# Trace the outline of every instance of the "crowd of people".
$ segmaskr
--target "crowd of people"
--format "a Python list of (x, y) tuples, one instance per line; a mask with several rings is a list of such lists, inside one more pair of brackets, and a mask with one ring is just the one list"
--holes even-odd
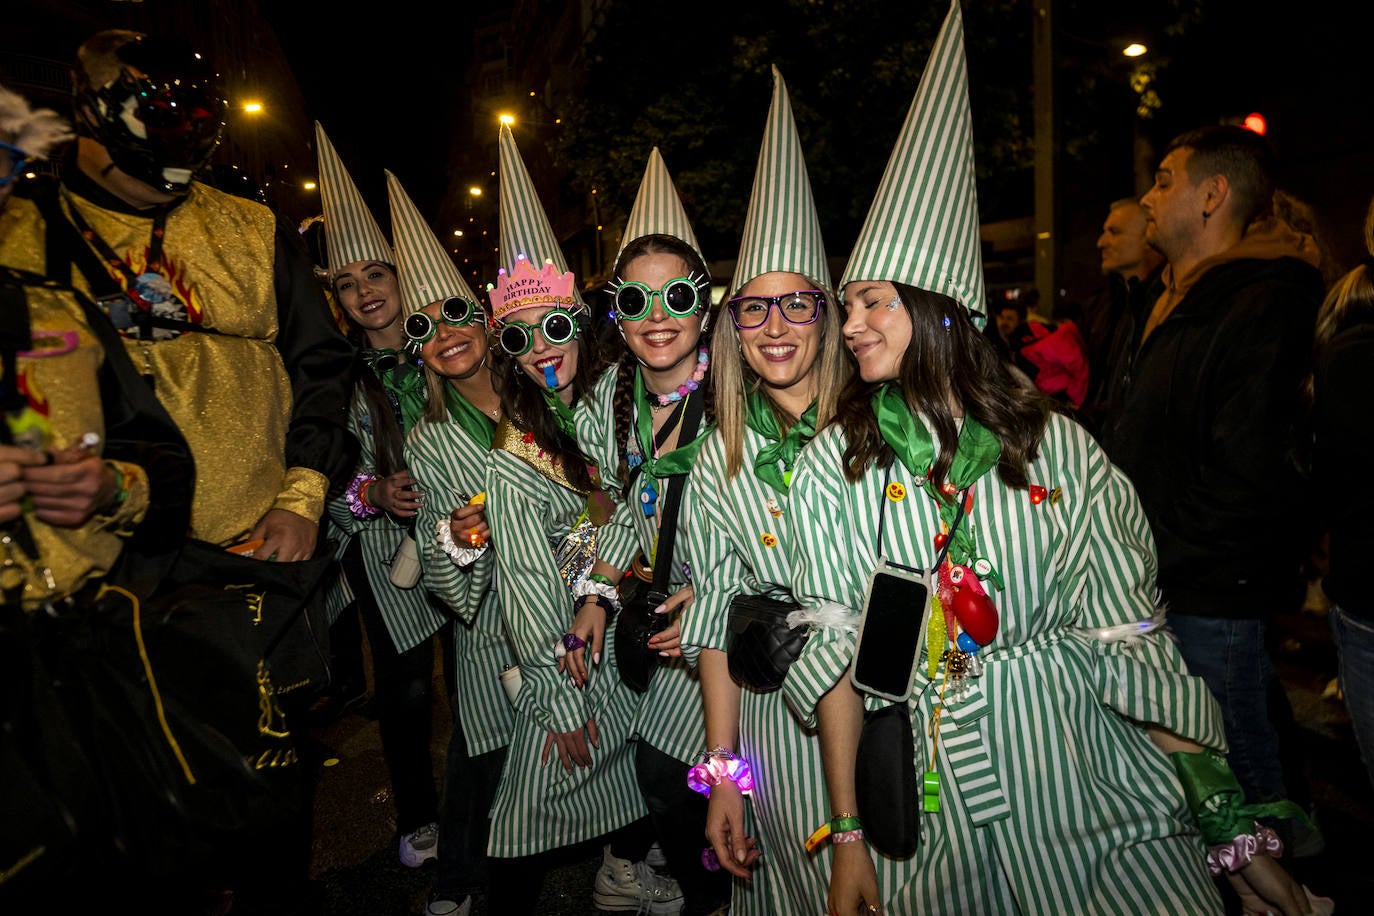
[[(1281, 857), (1316, 830), (1283, 769), (1265, 627), (1301, 600), (1305, 557), (1323, 534), (1342, 687), (1366, 758), (1374, 761), (1374, 609), (1352, 568), (1368, 539), (1370, 431), (1358, 412), (1374, 321), (1374, 204), (1365, 230), (1370, 259), (1328, 285), (1311, 238), (1275, 208), (1275, 163), (1264, 139), (1239, 127), (1200, 127), (1168, 144), (1148, 193), (1111, 204), (1098, 244), (1109, 285), (1083, 321), (1029, 326), (1024, 302), (992, 315), (983, 276), (962, 18), (952, 2), (844, 273), (834, 284), (792, 105), (778, 70), (734, 267), (722, 301), (660, 149), (651, 151), (606, 290), (587, 290), (569, 268), (508, 126), (498, 134), (502, 270), (485, 291), (472, 290), (394, 174), (387, 173), (391, 239), (379, 227), (322, 125), (315, 125), (325, 244), (319, 265), (269, 208), (197, 181), (215, 151), (224, 105), (210, 64), (181, 41), (125, 31), (98, 32), (78, 50), (71, 121), (0, 87), (0, 389), (1, 793), (0, 909), (125, 904), (148, 914), (306, 913), (313, 771), (307, 723), (352, 708), (368, 689), (359, 655), (365, 640), (402, 865), (435, 864), (425, 916), (534, 912), (559, 851), (590, 842), (602, 850), (590, 896), (598, 910), (666, 914), (1330, 913), (1335, 905), (1294, 879)], [(331, 687), (301, 662), (316, 610), (327, 620), (336, 670)], [(453, 728), (439, 774), (431, 751), (437, 659)], [(61, 177), (16, 186), (24, 161), (60, 155)]]

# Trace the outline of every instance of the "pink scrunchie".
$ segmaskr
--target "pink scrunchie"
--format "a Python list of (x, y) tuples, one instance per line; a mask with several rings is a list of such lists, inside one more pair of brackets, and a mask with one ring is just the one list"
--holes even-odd
[(1283, 850), (1282, 841), (1273, 829), (1260, 825), (1253, 834), (1243, 834), (1236, 837), (1231, 842), (1212, 847), (1208, 852), (1207, 859), (1210, 872), (1215, 876), (1224, 872), (1233, 873), (1247, 866), (1256, 854), (1266, 854), (1274, 858), (1281, 857)]

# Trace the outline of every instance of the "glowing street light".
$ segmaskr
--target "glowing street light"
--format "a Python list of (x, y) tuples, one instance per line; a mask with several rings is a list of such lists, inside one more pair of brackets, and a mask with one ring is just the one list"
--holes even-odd
[(1145, 45), (1138, 43), (1131, 43), (1122, 50), (1123, 55), (1127, 57), (1133, 58), (1141, 56), (1147, 53), (1148, 49)]
[(515, 119), (513, 115), (507, 113), (503, 113), (498, 116), (499, 123), (508, 127), (514, 125)]
[(261, 102), (257, 101), (249, 101), (243, 104), (243, 112), (250, 114), (260, 114), (263, 110), (263, 106)]
[(474, 186), (470, 186), (468, 190), (470, 195), (474, 197), (481, 197), (483, 193), (481, 186), (472, 185)]
[(303, 183), (304, 190), (308, 191), (312, 191), (316, 190), (317, 186), (316, 182), (308, 180)]
[(453, 233), (454, 237), (463, 237), (464, 233), (462, 229), (455, 229)]

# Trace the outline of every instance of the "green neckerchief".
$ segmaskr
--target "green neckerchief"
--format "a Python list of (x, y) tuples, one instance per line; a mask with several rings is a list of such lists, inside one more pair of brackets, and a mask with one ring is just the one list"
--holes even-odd
[(460, 427), (485, 448), (491, 449), (495, 425), (490, 418), (466, 400), (453, 385), (445, 382), (444, 387), (446, 404), (449, 414)]
[[(934, 458), (934, 443), (931, 435), (919, 418), (908, 407), (899, 390), (889, 384), (881, 387), (873, 396), (872, 404), (882, 437), (894, 450), (897, 457), (908, 471), (924, 481), (924, 489), (936, 502), (946, 529), (952, 529), (958, 503), (955, 498), (942, 492), (928, 477)], [(974, 483), (998, 463), (1000, 455), (1000, 441), (971, 415), (965, 415), (947, 480), (960, 492)], [(974, 547), (970, 525), (960, 525), (954, 534), (948, 554), (955, 564), (965, 565), (972, 560)]]
[(798, 451), (816, 434), (817, 404), (814, 400), (797, 422), (792, 425), (785, 435), (781, 433), (774, 409), (765, 395), (759, 391), (754, 391), (746, 399), (745, 423), (752, 430), (767, 439), (770, 443), (755, 455), (753, 465), (755, 476), (779, 492), (786, 492)]
[[(653, 458), (653, 441), (652, 411), (640, 371), (636, 369), (634, 383), (634, 395), (636, 407), (637, 437), (643, 458), (643, 473), (649, 478), (656, 479), (687, 474), (693, 465), (697, 454), (713, 427), (705, 423), (700, 424), (695, 438), (689, 443), (681, 443), (673, 450), (658, 458)], [(688, 396), (705, 396), (699, 389)]]
[(392, 370), (377, 374), (384, 388), (394, 395), (401, 411), (403, 430), (408, 433), (422, 419), (427, 398), (427, 388), (422, 374), (418, 366), (406, 360), (404, 354), (398, 354), (402, 359)]
[(577, 434), (574, 413), (571, 406), (563, 402), (556, 390), (545, 387), (541, 387), (540, 391), (544, 398), (549, 409), (554, 415), (557, 425), (572, 441), (577, 441)]

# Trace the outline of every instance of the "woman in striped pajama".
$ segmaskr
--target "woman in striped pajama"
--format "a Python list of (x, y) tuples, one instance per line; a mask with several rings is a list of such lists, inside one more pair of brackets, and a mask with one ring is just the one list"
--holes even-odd
[(802, 842), (828, 811), (818, 736), (788, 711), (781, 692), (763, 692), (737, 684), (730, 676), (726, 654), (730, 599), (745, 593), (789, 599), (793, 544), (783, 517), (788, 511), (788, 486), (799, 449), (832, 417), (848, 368), (840, 348), (838, 314), (827, 282), (788, 271), (770, 271), (748, 281), (728, 303), (713, 340), (718, 429), (704, 445), (692, 472), (693, 492), (713, 495), (693, 501), (696, 600), (682, 639), (702, 647), (699, 662), (709, 748), (724, 750), (748, 760), (754, 779), (749, 808), (763, 857), (760, 861), (746, 838), (743, 796), (728, 778), (710, 788), (707, 833), (722, 866), (745, 881), (734, 882), (733, 916), (813, 912), (829, 886), (828, 859), (807, 855)]
[[(648, 641), (648, 651), (658, 654), (634, 724), (637, 776), (670, 872), (682, 888), (685, 915), (710, 914), (725, 905), (730, 895), (728, 874), (707, 872), (701, 865), (706, 801), (688, 789), (685, 774), (706, 747), (701, 695), (696, 670), (682, 654), (679, 629), (692, 601), (690, 566), (693, 533), (686, 523), (693, 497), (691, 486), (683, 482), (671, 559), (656, 556), (673, 477), (685, 478), (714, 418), (706, 377), (710, 357), (703, 336), (709, 322), (709, 272), (693, 244), (677, 236), (654, 232), (633, 239), (629, 241), (616, 260), (616, 320), (626, 347), (619, 361), (600, 378), (585, 409), (578, 414), (579, 438), (588, 454), (625, 490), (622, 497), (638, 537), (638, 546), (647, 566), (669, 561), (667, 598), (663, 612), (671, 622)], [(684, 420), (697, 408), (698, 426), (690, 436), (683, 435)]]
[[(510, 278), (503, 274), (491, 296), (501, 345), (507, 355), (499, 384), (507, 419), (498, 429), (487, 472), (487, 509), (496, 555), (496, 597), (522, 673), (511, 745), (493, 808), (490, 847), (492, 907), (501, 913), (532, 913), (551, 850), (607, 835), (623, 859), (634, 849), (640, 857), (653, 840), (646, 810), (634, 781), (634, 747), (629, 740), (638, 697), (619, 680), (613, 656), (595, 641), (585, 647), (593, 662), (577, 679), (565, 670), (567, 653), (584, 648), (571, 634), (576, 620), (609, 613), (608, 602), (594, 591), (573, 600), (571, 580), (585, 577), (571, 571), (566, 579), (552, 549), (586, 520), (598, 527), (599, 548), (623, 553), (628, 540), (620, 512), (607, 521), (597, 479), (575, 443), (571, 410), (586, 395), (596, 368), (595, 337), (584, 329), (585, 313), (573, 296), (572, 273), (559, 274), (550, 263), (538, 275), (522, 257)], [(609, 902), (662, 916), (677, 912), (681, 901), (640, 863), (639, 873), (629, 875), (630, 897)], [(596, 574), (615, 573), (614, 567), (597, 560)]]
[(412, 345), (419, 348), (429, 397), (423, 420), (411, 432), (404, 447), (408, 466), (425, 493), (415, 529), (424, 568), (424, 587), (458, 616), (453, 630), (455, 670), (450, 700), (453, 725), (440, 805), (438, 869), (426, 916), (467, 916), (471, 891), (485, 882), (489, 813), (510, 739), (514, 711), (499, 682), (502, 671), (514, 661), (491, 584), (495, 562), (492, 550), (483, 548), (490, 535), (481, 499), (494, 432), (501, 416), (500, 399), (495, 388), (484, 313), (470, 300), (454, 297), (424, 306), (425, 321), (413, 317), (406, 323)]
[[(797, 463), (789, 511), (799, 551), (793, 590), (805, 606), (828, 608), (784, 684), (790, 702), (817, 717), (824, 745), (835, 840), (830, 913), (1220, 913), (1222, 904), (1208, 874), (1206, 849), (1180, 783), (1191, 763), (1208, 762), (1225, 745), (1217, 707), (1202, 681), (1189, 675), (1157, 612), (1153, 540), (1134, 490), (1083, 429), (1014, 384), (962, 305), (946, 296), (900, 283), (859, 280), (844, 285), (845, 339), (860, 375), (847, 391), (835, 423), (816, 437)], [(884, 562), (938, 571), (908, 701), (917, 784), (925, 784), (923, 800), (893, 794), (893, 804), (919, 806), (920, 842), (908, 859), (869, 850), (854, 822), (856, 749), (865, 710), (891, 704), (860, 693), (847, 675), (870, 572)], [(1301, 891), (1262, 850), (1232, 877), (1249, 907), (1306, 913)]]

